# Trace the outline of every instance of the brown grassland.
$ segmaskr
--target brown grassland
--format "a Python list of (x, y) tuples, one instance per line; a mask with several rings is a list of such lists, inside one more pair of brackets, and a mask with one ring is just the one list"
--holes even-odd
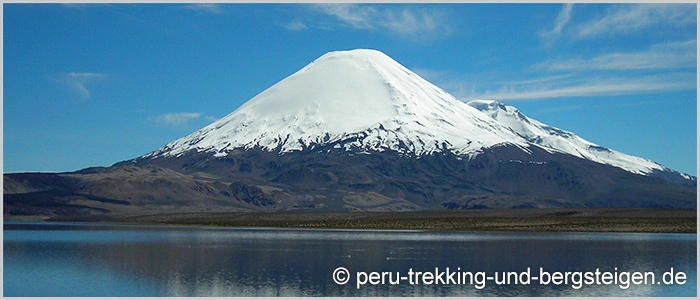
[(106, 216), (54, 217), (48, 221), (89, 221), (146, 224), (199, 225), (212, 226), (245, 227), (328, 228), (343, 229), (461, 230), (472, 231), (598, 232), (693, 233), (697, 233), (697, 210), (626, 208), (559, 208), (541, 209), (508, 209), (449, 211), (374, 212), (214, 212), (157, 214), (134, 216)]

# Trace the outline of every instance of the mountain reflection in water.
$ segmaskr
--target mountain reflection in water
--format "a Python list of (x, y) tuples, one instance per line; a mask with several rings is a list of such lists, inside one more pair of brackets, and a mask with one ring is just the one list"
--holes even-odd
[[(519, 296), (696, 296), (696, 234), (530, 233), (348, 230), (319, 230), (106, 225), (82, 224), (4, 223), (4, 296)], [(473, 285), (412, 285), (406, 280), (397, 285), (365, 285), (357, 289), (355, 272), (398, 272), (405, 277), (409, 270), (430, 272), (450, 270), (496, 272), (524, 272), (529, 266), (532, 275), (539, 275), (539, 267), (550, 272), (602, 271), (635, 272), (655, 271), (658, 280), (669, 268), (687, 273), (685, 285), (631, 285), (627, 290), (615, 285), (589, 285), (576, 290), (570, 285), (539, 285), (536, 281), (526, 285), (496, 285), (492, 280), (479, 290)], [(339, 266), (350, 270), (350, 281), (343, 286), (333, 282), (332, 272)]]

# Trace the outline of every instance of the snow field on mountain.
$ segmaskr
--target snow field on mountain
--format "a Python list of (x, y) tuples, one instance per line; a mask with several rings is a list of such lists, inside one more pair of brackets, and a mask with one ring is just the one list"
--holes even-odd
[[(258, 146), (267, 150), (279, 149), (280, 153), (303, 149), (305, 145), (330, 143), (356, 136), (361, 133), (368, 136), (344, 146), (347, 150), (353, 147), (382, 151), (388, 149), (420, 155), (441, 151), (445, 147), (457, 154), (465, 154), (498, 144), (509, 143), (525, 147), (527, 142), (502, 125), (421, 78), (379, 51), (371, 50), (354, 50), (328, 53), (253, 98), (229, 115), (190, 135), (170, 143), (152, 154), (152, 156), (175, 156), (191, 150), (214, 152), (216, 156), (225, 156), (228, 151), (239, 147), (248, 148)], [(400, 149), (401, 144), (407, 145), (408, 149)]]
[(189, 135), (175, 141), (142, 157), (176, 157), (193, 150), (212, 153), (214, 157), (224, 157), (233, 149), (258, 147), (267, 151), (276, 151), (282, 154), (311, 147), (335, 144), (333, 148), (362, 153), (391, 150), (403, 154), (420, 156), (437, 152), (449, 151), (461, 157), (471, 158), (490, 147), (507, 144), (528, 152), (530, 146), (535, 145), (547, 151), (565, 153), (585, 159), (618, 167), (633, 173), (648, 175), (659, 172), (691, 180), (691, 176), (673, 171), (652, 161), (602, 147), (583, 139), (573, 133), (549, 126), (524, 115), (515, 108), (492, 100), (475, 100), (465, 103), (417, 75), (380, 51), (363, 49), (327, 53), (254, 97), (227, 116)]
[[(615, 166), (633, 173), (647, 175), (655, 171), (673, 172), (673, 171), (650, 160), (629, 155), (597, 145), (584, 139), (573, 133), (550, 126), (528, 117), (521, 113), (517, 108), (505, 105), (494, 100), (472, 100), (466, 104), (478, 109), (499, 122), (509, 127), (515, 132), (532, 143), (560, 152), (601, 163)], [(682, 174), (686, 179), (690, 179), (688, 175)]]

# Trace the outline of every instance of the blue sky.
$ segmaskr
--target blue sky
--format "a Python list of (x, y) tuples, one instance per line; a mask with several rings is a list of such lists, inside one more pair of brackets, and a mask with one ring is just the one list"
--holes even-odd
[(596, 144), (653, 160), (678, 171), (697, 175), (697, 4), (635, 4), (221, 4), (3, 4), (3, 171), (71, 171), (93, 166), (104, 166), (143, 155), (225, 116), (258, 93), (329, 51), (362, 48), (379, 49), (461, 100), (494, 99), (516, 107), (529, 116), (550, 125), (571, 131)]

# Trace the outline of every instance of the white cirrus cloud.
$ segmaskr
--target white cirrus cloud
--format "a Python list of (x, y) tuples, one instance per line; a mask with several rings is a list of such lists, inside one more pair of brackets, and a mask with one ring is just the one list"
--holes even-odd
[(318, 4), (314, 6), (323, 13), (334, 17), (346, 25), (358, 29), (375, 29), (376, 18), (379, 13), (374, 7), (354, 4), (338, 3), (334, 4)]
[(214, 3), (196, 3), (194, 4), (189, 4), (184, 6), (183, 8), (201, 13), (216, 14), (223, 14), (224, 12), (223, 8), (218, 4)]
[(179, 113), (170, 113), (157, 116), (155, 119), (156, 122), (165, 124), (174, 125), (179, 125), (184, 124), (192, 120), (200, 118), (202, 115), (201, 113), (187, 112), (183, 112)]
[(67, 72), (59, 75), (57, 81), (69, 89), (79, 97), (84, 100), (89, 98), (91, 96), (91, 92), (88, 90), (87, 85), (94, 81), (102, 78), (106, 76), (106, 75), (98, 73), (88, 72)]
[(318, 4), (314, 6), (317, 11), (332, 17), (338, 21), (342, 26), (363, 30), (386, 30), (391, 33), (397, 34), (402, 37), (420, 40), (428, 38), (424, 33), (444, 34), (448, 34), (452, 31), (450, 27), (446, 22), (447, 18), (439, 11), (424, 9), (419, 9), (412, 7), (402, 7), (401, 9), (389, 8), (384, 8), (376, 6), (356, 4), (337, 3), (335, 4)]
[(647, 76), (625, 76), (585, 77), (574, 77), (570, 80), (551, 82), (543, 79), (542, 84), (521, 84), (520, 82), (502, 83), (499, 87), (483, 92), (466, 95), (460, 95), (460, 99), (467, 101), (475, 99), (520, 100), (536, 100), (573, 97), (590, 97), (649, 94), (673, 91), (697, 89), (697, 84), (694, 73), (672, 73)]
[(558, 15), (551, 29), (540, 31), (540, 37), (550, 42), (560, 36), (563, 29), (570, 21), (574, 4), (572, 3), (566, 3)]
[(608, 36), (620, 34), (627, 34), (663, 24), (682, 26), (696, 25), (696, 8), (695, 4), (689, 4), (626, 4), (616, 5), (609, 9), (605, 14), (601, 16), (578, 25), (575, 31), (575, 36), (579, 38), (587, 38), (604, 35)]
[(534, 69), (550, 71), (575, 71), (598, 70), (649, 70), (697, 68), (697, 39), (691, 39), (686, 41), (674, 42), (665, 42), (652, 45), (646, 50), (631, 52), (617, 52), (600, 54), (590, 58), (581, 58), (557, 60), (549, 60), (534, 66)]
[(308, 27), (305, 23), (298, 19), (295, 19), (287, 23), (280, 25), (284, 28), (291, 31), (302, 31), (308, 29)]

